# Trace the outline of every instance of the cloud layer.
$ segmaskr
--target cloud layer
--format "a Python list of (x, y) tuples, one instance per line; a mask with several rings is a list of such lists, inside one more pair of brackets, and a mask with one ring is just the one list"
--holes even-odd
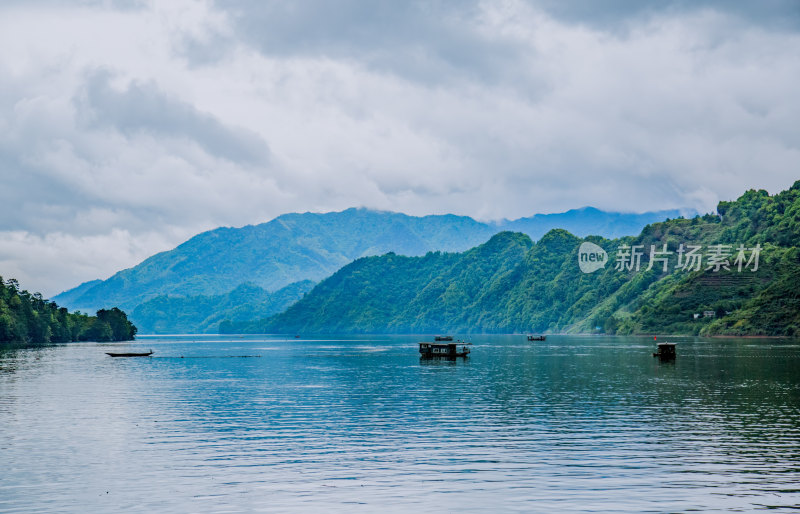
[(670, 208), (713, 209), (719, 199), (731, 199), (750, 187), (779, 191), (800, 177), (800, 96), (800, 8), (792, 1), (748, 2), (597, 3), (529, 2), (287, 2), (178, 0), (170, 2), (11, 2), (0, 8), (0, 98), (0, 273), (19, 278), (25, 286), (51, 295), (87, 279), (102, 278), (207, 228), (261, 222), (285, 212), (364, 206), (417, 214), (452, 212), (485, 219), (522, 216), (589, 205), (609, 210), (640, 211)]

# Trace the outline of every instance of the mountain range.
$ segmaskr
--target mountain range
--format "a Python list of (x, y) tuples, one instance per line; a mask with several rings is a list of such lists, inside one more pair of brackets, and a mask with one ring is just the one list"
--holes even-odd
[[(255, 322), (225, 323), (226, 332), (341, 333), (403, 333), (536, 332), (765, 335), (800, 336), (800, 180), (788, 190), (772, 196), (765, 191), (750, 190), (734, 202), (720, 202), (716, 214), (674, 219), (647, 225), (638, 235), (612, 239), (595, 236), (581, 238), (562, 229), (551, 230), (535, 243), (525, 233), (501, 232), (477, 247), (461, 253), (432, 252), (418, 258), (391, 254), (357, 259), (323, 281), (286, 311)], [(583, 246), (586, 263), (591, 251), (599, 268), (586, 274), (578, 264)]]
[[(420, 256), (432, 251), (461, 252), (476, 246), (502, 230), (517, 230), (536, 240), (552, 228), (565, 228), (580, 236), (596, 234), (611, 238), (637, 233), (646, 224), (681, 215), (676, 210), (634, 214), (607, 212), (588, 207), (555, 214), (537, 215), (510, 221), (484, 223), (465, 216), (437, 215), (418, 217), (397, 213), (354, 208), (339, 212), (286, 214), (265, 223), (237, 228), (220, 228), (199, 234), (174, 249), (154, 255), (136, 266), (119, 272), (107, 279), (86, 282), (53, 298), (61, 305), (88, 312), (102, 308), (119, 307), (127, 311), (142, 333), (214, 331), (217, 318), (239, 321), (251, 312), (255, 319), (279, 312), (309, 289), (312, 283), (322, 280), (356, 259), (393, 252), (408, 256)], [(249, 284), (245, 290), (236, 290), (244, 284)]]

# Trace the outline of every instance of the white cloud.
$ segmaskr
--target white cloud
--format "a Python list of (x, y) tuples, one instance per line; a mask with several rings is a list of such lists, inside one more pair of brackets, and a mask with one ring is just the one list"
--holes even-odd
[(552, 3), (505, 2), (440, 4), (344, 3), (334, 8), (308, 3), (290, 12), (267, 2), (215, 3), (178, 0), (127, 5), (88, 2), (77, 8), (58, 2), (10, 5), (0, 10), (0, 68), (0, 272), (47, 294), (133, 264), (205, 228), (261, 222), (285, 212), (366, 206), (415, 214), (451, 212), (484, 218), (515, 217), (591, 205), (610, 210), (639, 211), (681, 207), (705, 210), (752, 187), (777, 191), (793, 183), (800, 158), (800, 99), (795, 91), (800, 75), (800, 38), (794, 24), (780, 22), (776, 12), (797, 13), (776, 1), (760, 18), (710, 1), (696, 9), (681, 1), (664, 10), (608, 7), (609, 13), (563, 9)]

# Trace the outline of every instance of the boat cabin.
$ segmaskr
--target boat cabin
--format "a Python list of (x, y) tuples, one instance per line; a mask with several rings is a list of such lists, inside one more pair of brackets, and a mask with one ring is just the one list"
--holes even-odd
[(419, 350), (421, 357), (426, 358), (442, 357), (447, 358), (466, 357), (470, 352), (469, 348), (463, 342), (459, 348), (459, 343), (452, 342), (448, 343), (441, 343), (419, 342)]
[(657, 351), (653, 355), (654, 357), (658, 357), (662, 360), (670, 360), (676, 358), (676, 347), (675, 343), (662, 342), (657, 344)]

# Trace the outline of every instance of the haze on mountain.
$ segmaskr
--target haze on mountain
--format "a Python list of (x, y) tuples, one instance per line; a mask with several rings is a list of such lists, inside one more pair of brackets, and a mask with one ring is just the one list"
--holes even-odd
[[(280, 312), (310, 289), (312, 284), (329, 276), (355, 259), (392, 252), (403, 255), (419, 256), (431, 251), (461, 252), (481, 244), (498, 232), (508, 229), (521, 231), (536, 240), (552, 228), (559, 227), (580, 235), (597, 234), (612, 238), (637, 233), (645, 224), (680, 215), (676, 210), (638, 214), (606, 212), (587, 207), (556, 214), (536, 215), (511, 221), (484, 223), (465, 216), (437, 215), (418, 217), (397, 213), (352, 208), (341, 212), (286, 214), (266, 223), (238, 228), (220, 228), (199, 234), (172, 250), (154, 255), (133, 268), (120, 271), (108, 279), (90, 281), (58, 295), (53, 300), (70, 308), (91, 312), (100, 308), (116, 306), (128, 311), (142, 333), (158, 332), (216, 331), (216, 320), (228, 319), (243, 322), (244, 313), (253, 313), (252, 320)], [(250, 302), (233, 290), (246, 283), (249, 297), (264, 310), (256, 312), (253, 306), (241, 307)]]

